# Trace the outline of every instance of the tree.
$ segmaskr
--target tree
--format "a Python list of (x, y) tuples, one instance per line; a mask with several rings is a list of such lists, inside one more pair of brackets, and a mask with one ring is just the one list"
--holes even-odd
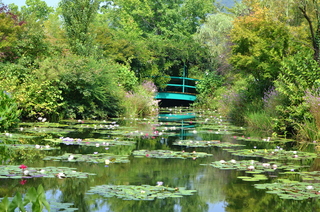
[[(122, 32), (126, 33), (133, 43), (138, 43), (142, 42), (143, 46), (139, 45), (133, 45), (137, 52), (146, 52), (151, 53), (148, 55), (142, 55), (147, 57), (134, 57), (130, 58), (130, 65), (140, 78), (152, 76), (171, 75), (181, 75), (182, 70), (185, 65), (189, 67), (196, 66), (201, 66), (206, 59), (208, 55), (205, 48), (201, 48), (199, 42), (194, 41), (193, 36), (197, 29), (204, 21), (208, 13), (213, 12), (214, 7), (211, 1), (190, 0), (186, 1), (179, 0), (175, 1), (160, 0), (156, 1), (146, 0), (148, 1), (118, 0), (106, 4), (102, 10), (107, 16), (108, 23), (111, 29), (121, 33)], [(144, 50), (139, 51), (139, 48)]]
[(94, 53), (93, 38), (95, 37), (90, 32), (90, 26), (93, 22), (98, 10), (100, 1), (98, 0), (62, 0), (59, 4), (62, 11), (62, 15), (67, 36), (70, 46), (73, 52), (80, 55), (89, 55)]
[(13, 13), (6, 5), (0, 3), (0, 62), (11, 61), (13, 61), (18, 58), (17, 49), (18, 51), (17, 44), (18, 42), (20, 37), (19, 37), (24, 30), (24, 21), (20, 21), (17, 14)]
[(290, 53), (290, 45), (291, 38), (290, 29), (283, 23), (273, 18), (268, 12), (267, 8), (262, 8), (258, 5), (254, 5), (251, 10), (250, 14), (238, 17), (234, 22), (233, 28), (231, 32), (232, 50), (232, 54), (230, 61), (234, 66), (235, 69), (239, 70), (246, 75), (252, 75), (255, 79), (256, 84), (260, 87), (260, 94), (267, 88), (271, 86), (273, 82), (277, 77), (279, 73), (282, 59)]
[(31, 16), (33, 15), (36, 19), (41, 21), (41, 22), (48, 19), (49, 15), (55, 10), (53, 8), (48, 6), (45, 1), (39, 0), (26, 0), (25, 4), (27, 5), (21, 7), (21, 12), (26, 16)]

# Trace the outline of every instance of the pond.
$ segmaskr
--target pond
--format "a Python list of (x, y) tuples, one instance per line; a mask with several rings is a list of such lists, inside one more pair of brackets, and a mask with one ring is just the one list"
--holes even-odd
[[(295, 141), (288, 139), (278, 139), (267, 137), (248, 137), (244, 128), (232, 125), (215, 111), (207, 110), (195, 110), (176, 106), (175, 108), (163, 108), (159, 116), (144, 119), (126, 118), (96, 121), (70, 120), (59, 123), (38, 122), (34, 123), (22, 123), (17, 131), (0, 134), (1, 165), (0, 170), (0, 197), (8, 196), (11, 202), (17, 191), (24, 197), (29, 190), (42, 185), (46, 199), (50, 205), (52, 211), (110, 212), (143, 211), (150, 212), (193, 211), (197, 212), (252, 211), (276, 211), (283, 212), (320, 211), (320, 158), (311, 144), (308, 153), (295, 148)], [(26, 206), (30, 212), (31, 204)]]

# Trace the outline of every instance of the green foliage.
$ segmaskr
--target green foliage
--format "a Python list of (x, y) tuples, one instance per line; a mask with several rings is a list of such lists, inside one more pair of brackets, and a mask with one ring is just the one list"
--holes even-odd
[(46, 210), (50, 211), (50, 206), (46, 199), (45, 194), (45, 192), (42, 186), (43, 185), (39, 185), (37, 189), (33, 187), (28, 190), (24, 198), (23, 199), (21, 195), (18, 191), (16, 194), (13, 198), (11, 202), (8, 199), (8, 197), (6, 197), (1, 201), (0, 206), (0, 211), (3, 212), (13, 212), (17, 207), (21, 212), (26, 212), (25, 207), (27, 204), (31, 203), (32, 205), (32, 211), (35, 212), (42, 212), (45, 207), (47, 209)]
[(15, 100), (11, 97), (10, 98), (10, 94), (4, 91), (0, 90), (0, 131), (6, 130), (10, 128), (16, 127), (19, 121), (19, 117), (21, 112), (18, 108), (18, 106)]
[(18, 51), (17, 44), (19, 40), (20, 36), (20, 35), (24, 30), (24, 22), (18, 20), (18, 15), (12, 12), (8, 7), (1, 3), (0, 4), (0, 57), (0, 62), (9, 61), (14, 61), (18, 55), (17, 54), (17, 49)]
[(27, 5), (21, 7), (21, 12), (26, 16), (34, 15), (37, 20), (39, 21), (47, 20), (50, 13), (51, 13), (55, 10), (53, 8), (48, 6), (46, 2), (41, 0), (26, 0), (25, 4)]
[(195, 102), (194, 106), (198, 107), (213, 108), (217, 105), (212, 101), (216, 101), (215, 95), (215, 91), (221, 86), (222, 86), (223, 81), (223, 77), (222, 76), (217, 74), (217, 72), (213, 71), (211, 72), (207, 71), (204, 77), (201, 81), (197, 82), (196, 87), (198, 93), (197, 97), (197, 101)]
[[(193, 39), (193, 35), (201, 24), (205, 19), (207, 14), (213, 11), (213, 5), (211, 1), (169, 1), (163, 0), (155, 2), (150, 0), (144, 1), (128, 1), (118, 0), (104, 6), (102, 11), (105, 15), (105, 19), (112, 30), (112, 37), (116, 38), (116, 42), (124, 43), (124, 52), (127, 60), (125, 61), (131, 65), (131, 69), (136, 72), (137, 76), (143, 79), (146, 77), (155, 76), (172, 75), (179, 76), (181, 67), (185, 64), (190, 68), (194, 66), (205, 67), (209, 67), (207, 48), (201, 48), (201, 44)], [(137, 53), (133, 55), (128, 55), (129, 51)]]
[(93, 36), (90, 32), (90, 25), (92, 24), (97, 13), (100, 1), (96, 0), (90, 1), (92, 0), (62, 0), (59, 4), (64, 22), (66, 32), (70, 46), (70, 47), (75, 54), (88, 56), (93, 54), (95, 50), (93, 43)]
[(272, 135), (273, 129), (272, 121), (272, 117), (267, 113), (264, 111), (260, 111), (256, 112), (247, 112), (246, 116), (245, 114), (245, 119), (246, 125), (248, 129), (249, 133), (252, 133), (256, 135), (264, 136), (268, 136)]
[(0, 89), (5, 90), (10, 93), (16, 100), (18, 105), (21, 110), (21, 114), (22, 118), (34, 119), (40, 116), (48, 119), (55, 118), (58, 114), (57, 110), (61, 105), (61, 91), (58, 90), (56, 78), (45, 78), (45, 72), (42, 68), (36, 69), (33, 67), (25, 68), (24, 61), (20, 60), (22, 64), (2, 64), (2, 70), (0, 70), (1, 75), (0, 80)]
[(59, 87), (62, 92), (62, 95), (64, 102), (61, 112), (65, 118), (105, 118), (109, 116), (117, 116), (121, 110), (119, 106), (121, 88), (118, 84), (116, 76), (117, 68), (122, 68), (114, 64), (103, 60), (98, 61), (91, 58), (82, 57), (73, 55), (70, 55), (67, 59), (63, 59), (56, 67), (59, 71)]
[(255, 6), (250, 14), (239, 18), (234, 22), (234, 26), (231, 32), (231, 40), (234, 44), (232, 47), (232, 54), (230, 61), (236, 69), (238, 69), (246, 75), (250, 75), (254, 76), (255, 80), (264, 85), (261, 91), (272, 85), (272, 81), (276, 79), (280, 71), (281, 63), (282, 59), (289, 53), (291, 36), (289, 32), (289, 28), (284, 24), (272, 18), (272, 16), (268, 13), (267, 9)]
[(119, 66), (117, 69), (117, 77), (119, 85), (120, 86), (122, 86), (126, 91), (130, 91), (134, 90), (134, 89), (138, 84), (138, 79), (135, 75), (133, 71), (131, 71), (128, 67), (119, 65)]
[(302, 51), (301, 52), (289, 57), (284, 60), (282, 64), (281, 73), (275, 83), (276, 88), (279, 93), (285, 97), (285, 101), (279, 106), (277, 108), (278, 113), (281, 119), (280, 122), (283, 122), (287, 129), (288, 132), (292, 131), (292, 129), (296, 127), (296, 124), (302, 123), (306, 119), (312, 118), (308, 106), (305, 101), (304, 98), (306, 94), (305, 91), (315, 86), (317, 81), (320, 77), (320, 69), (317, 62), (313, 60), (312, 55)]

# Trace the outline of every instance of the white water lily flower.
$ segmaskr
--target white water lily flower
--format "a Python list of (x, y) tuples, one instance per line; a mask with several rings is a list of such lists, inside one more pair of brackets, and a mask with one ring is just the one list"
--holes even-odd
[(158, 181), (157, 184), (157, 186), (162, 186), (163, 184), (163, 182), (162, 181)]
[(110, 164), (110, 160), (108, 159), (106, 159), (105, 162), (106, 165)]
[(310, 190), (314, 188), (313, 186), (307, 186), (306, 189)]
[(249, 165), (247, 169), (251, 171), (255, 169), (255, 167), (251, 165), (250, 167)]
[(58, 173), (56, 176), (60, 179), (65, 178), (66, 177), (64, 173), (60, 172), (62, 173)]

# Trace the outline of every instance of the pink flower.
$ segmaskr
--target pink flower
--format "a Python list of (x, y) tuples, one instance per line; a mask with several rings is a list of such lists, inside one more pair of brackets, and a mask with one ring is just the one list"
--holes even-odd
[(146, 157), (149, 157), (151, 155), (147, 154), (146, 153)]
[(22, 185), (26, 184), (27, 180), (21, 180), (20, 183)]
[(24, 169), (29, 168), (25, 165), (23, 164), (19, 166), (20, 169)]

